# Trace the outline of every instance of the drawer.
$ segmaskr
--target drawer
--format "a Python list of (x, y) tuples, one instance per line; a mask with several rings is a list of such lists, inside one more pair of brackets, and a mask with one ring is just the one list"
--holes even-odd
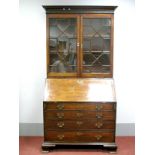
[(45, 141), (60, 142), (113, 142), (114, 140), (114, 133), (112, 132), (106, 132), (100, 131), (102, 132), (94, 131), (82, 131), (78, 132), (80, 131), (63, 132), (53, 131), (47, 130), (49, 131), (46, 131), (44, 136), (45, 140)]
[(62, 129), (68, 130), (75, 129), (80, 130), (84, 130), (99, 129), (105, 129), (114, 130), (115, 126), (115, 122), (113, 121), (105, 121), (99, 120), (101, 121), (96, 120), (82, 121), (83, 120), (71, 121), (63, 121), (49, 120), (45, 120), (45, 128), (48, 129), (54, 129), (58, 130), (56, 129), (64, 130)]
[(69, 111), (65, 110), (61, 111), (55, 110), (48, 110), (44, 112), (44, 115), (45, 119), (52, 119), (67, 120), (75, 120), (88, 119), (92, 118), (90, 119), (97, 119), (108, 120), (110, 121), (115, 120), (115, 112), (113, 111), (74, 111), (76, 110), (71, 111), (71, 110)]
[(49, 103), (44, 103), (44, 110), (98, 110), (96, 111), (103, 110), (114, 110), (114, 103), (81, 103), (83, 102), (79, 103), (72, 103), (74, 102), (67, 103), (63, 103), (49, 102), (51, 103), (47, 102)]

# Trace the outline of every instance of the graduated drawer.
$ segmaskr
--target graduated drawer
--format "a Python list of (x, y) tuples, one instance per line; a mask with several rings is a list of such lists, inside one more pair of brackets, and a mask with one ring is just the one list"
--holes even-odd
[(67, 102), (68, 103), (61, 102), (57, 103), (59, 102), (49, 102), (45, 103), (44, 101), (44, 110), (114, 110), (115, 103), (94, 103), (96, 102), (88, 103), (81, 103), (83, 102), (79, 103)]
[(52, 131), (49, 130), (45, 132), (45, 136), (44, 137), (46, 141), (59, 142), (113, 142), (114, 140), (114, 134), (113, 132), (93, 131), (74, 131), (68, 132), (68, 131), (66, 132)]
[(98, 118), (96, 119), (109, 120), (115, 120), (115, 112), (113, 111), (77, 111), (73, 110), (73, 111), (70, 110), (66, 111), (68, 110), (63, 111), (57, 110), (46, 110), (44, 113), (45, 120), (46, 119), (56, 119), (63, 120), (61, 119), (69, 120), (88, 119), (92, 118), (90, 119), (94, 119)]
[(114, 130), (115, 126), (115, 122), (113, 121), (105, 121), (99, 120), (101, 121), (95, 120), (90, 119), (89, 121), (84, 121), (80, 120), (74, 121), (65, 121), (49, 120), (45, 120), (45, 128), (48, 129), (58, 130), (56, 129), (64, 130), (62, 129), (66, 130), (70, 130), (75, 129), (80, 130), (84, 130), (99, 129), (107, 129)]

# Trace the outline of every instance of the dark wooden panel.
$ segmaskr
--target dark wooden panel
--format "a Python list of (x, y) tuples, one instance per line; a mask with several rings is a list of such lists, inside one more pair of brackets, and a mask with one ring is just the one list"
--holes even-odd
[(96, 120), (82, 121), (84, 120), (70, 121), (65, 121), (61, 120), (63, 121), (51, 120), (45, 120), (45, 128), (48, 129), (58, 129), (62, 130), (65, 129), (69, 130), (74, 129), (81, 130), (102, 129), (110, 129), (114, 130), (115, 126), (115, 122), (114, 121), (110, 121)]
[(114, 104), (110, 103), (69, 103), (65, 102), (67, 103), (63, 102), (65, 103), (61, 102), (59, 103), (53, 102), (49, 103), (46, 103), (45, 108), (45, 110), (98, 110), (96, 111), (105, 110), (114, 110)]
[(46, 10), (46, 14), (57, 14), (55, 13), (63, 14), (67, 14), (65, 13), (69, 14), (78, 13), (76, 14), (89, 13), (93, 13), (97, 14), (104, 13), (114, 13), (114, 10), (118, 7), (116, 6), (73, 6), (69, 5), (71, 6), (44, 6), (42, 7)]
[(96, 111), (65, 111), (51, 110), (47, 110), (44, 115), (46, 119), (53, 119), (51, 120), (55, 119), (62, 120), (62, 119), (67, 120), (79, 120), (84, 119), (89, 120), (90, 118), (93, 119), (112, 120), (110, 121), (115, 120), (115, 112), (113, 111), (98, 111), (100, 112)]
[(83, 132), (79, 131), (66, 132), (50, 131), (45, 131), (45, 137), (44, 135), (45, 141), (60, 142), (113, 142), (114, 140), (114, 136), (113, 132), (106, 132), (100, 131), (102, 132), (94, 131), (86, 131), (88, 132), (81, 131)]

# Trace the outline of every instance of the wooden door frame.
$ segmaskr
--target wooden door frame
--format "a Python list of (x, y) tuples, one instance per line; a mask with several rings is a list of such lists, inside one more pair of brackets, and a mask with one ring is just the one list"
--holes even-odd
[[(86, 77), (90, 78), (88, 77), (101, 78), (112, 78), (113, 76), (113, 41), (114, 25), (114, 15), (112, 14), (81, 14), (80, 21), (81, 21), (80, 26), (81, 31), (80, 38), (81, 45), (80, 48), (80, 64), (81, 62), (80, 66), (81, 64), (80, 69), (81, 77)], [(110, 47), (110, 72), (108, 73), (82, 73), (83, 67), (82, 63), (83, 65), (83, 19), (85, 18), (110, 18), (111, 20), (111, 32)]]
[(76, 44), (79, 43), (80, 43), (79, 38), (80, 25), (79, 14), (47, 14), (46, 17), (46, 59), (47, 61), (46, 66), (47, 78), (58, 78), (63, 77), (61, 78), (68, 77), (78, 77), (80, 75), (79, 64), (80, 64), (79, 59), (79, 46), (76, 46), (77, 58), (77, 71), (74, 73), (75, 72), (71, 73), (66, 73), (68, 72), (64, 73), (50, 72), (48, 72), (49, 64), (49, 37), (50, 33), (49, 32), (50, 27), (49, 23), (49, 19), (54, 18), (73, 18), (77, 19), (77, 23), (76, 24), (77, 28), (76, 32), (77, 36), (77, 40)]

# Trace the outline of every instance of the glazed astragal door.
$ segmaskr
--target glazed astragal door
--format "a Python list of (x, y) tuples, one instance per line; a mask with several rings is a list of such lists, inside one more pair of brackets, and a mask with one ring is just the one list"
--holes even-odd
[(82, 30), (83, 28), (82, 35), (82, 51), (81, 49), (82, 55), (82, 76), (85, 77), (108, 77), (112, 76), (112, 39), (113, 29), (112, 24), (113, 26), (113, 20), (112, 15), (107, 15), (103, 14), (105, 15), (84, 15), (82, 19)]
[(78, 46), (79, 42), (78, 29), (79, 29), (78, 24), (78, 19), (76, 15), (53, 15), (51, 16), (49, 15), (47, 20), (48, 22), (49, 27), (47, 35), (48, 35), (48, 63), (47, 65), (48, 75), (55, 76), (77, 76), (78, 70)]
[(113, 59), (113, 14), (58, 14), (60, 15), (53, 14), (49, 14), (47, 17), (47, 48), (47, 67), (48, 77), (112, 77), (113, 63), (112, 65)]

